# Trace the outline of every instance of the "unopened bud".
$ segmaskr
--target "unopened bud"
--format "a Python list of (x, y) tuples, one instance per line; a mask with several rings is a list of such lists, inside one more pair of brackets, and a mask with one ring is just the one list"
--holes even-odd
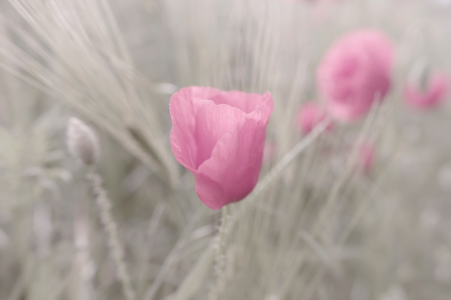
[(97, 162), (99, 154), (99, 145), (97, 137), (93, 130), (80, 120), (76, 118), (71, 118), (68, 123), (67, 138), (67, 144), (70, 154), (74, 157), (79, 160), (87, 166), (92, 166)]

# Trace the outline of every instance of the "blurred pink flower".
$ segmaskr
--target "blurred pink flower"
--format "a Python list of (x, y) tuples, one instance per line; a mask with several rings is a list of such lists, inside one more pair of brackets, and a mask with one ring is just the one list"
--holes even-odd
[(355, 121), (367, 113), (370, 109), (375, 99), (382, 99), (390, 89), (390, 74), (393, 62), (394, 51), (391, 41), (380, 30), (366, 29), (353, 32), (342, 37), (327, 51), (320, 64), (317, 71), (317, 80), (318, 88), (324, 99), (327, 110), (333, 118), (343, 121)]
[(404, 100), (410, 107), (421, 110), (430, 108), (434, 107), (440, 103), (445, 97), (447, 93), (448, 89), (448, 80), (446, 75), (437, 71), (430, 79), (426, 88), (426, 90), (422, 91), (421, 88), (410, 82), (407, 83), (404, 89)]
[(171, 138), (171, 147), (176, 159), (195, 176), (195, 189), (201, 201), (212, 209), (218, 209), (229, 203), (241, 200), (247, 196), (253, 189), (257, 182), (261, 168), (265, 143), (267, 125), (273, 109), (273, 100), (271, 95), (268, 91), (263, 95), (246, 93), (238, 91), (225, 92), (209, 87), (197, 87), (193, 86), (182, 89), (173, 95), (169, 104), (172, 123)]
[[(308, 134), (314, 127), (320, 123), (325, 119), (327, 115), (325, 111), (317, 104), (313, 102), (307, 102), (300, 107), (297, 114), (296, 120), (296, 124), (299, 131), (303, 134)], [(327, 130), (332, 130), (332, 124), (327, 127)]]
[(275, 143), (271, 141), (267, 141), (265, 144), (263, 159), (263, 162), (266, 164), (270, 163), (274, 160), (276, 153), (277, 147), (276, 143)]
[(364, 142), (360, 147), (359, 154), (359, 164), (360, 166), (363, 170), (365, 174), (368, 174), (372, 168), (373, 165), (375, 160), (375, 151), (373, 145), (368, 142)]

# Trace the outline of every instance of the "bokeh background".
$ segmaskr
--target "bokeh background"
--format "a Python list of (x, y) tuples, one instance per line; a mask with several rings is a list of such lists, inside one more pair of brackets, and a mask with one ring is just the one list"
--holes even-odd
[[(120, 281), (88, 179), (86, 168), (69, 155), (65, 142), (68, 118), (79, 117), (96, 131), (100, 145), (100, 157), (95, 169), (101, 175), (111, 202), (113, 215), (136, 299), (324, 300), (401, 300), (448, 299), (451, 291), (451, 125), (449, 97), (432, 110), (413, 110), (403, 100), (403, 87), (421, 66), (451, 74), (451, 2), (446, 0), (327, 0), (305, 1), (283, 0), (0, 0), (0, 300), (108, 300), (124, 299)], [(268, 148), (260, 179), (268, 179), (254, 196), (230, 207), (230, 228), (224, 233), (221, 258), (215, 258), (220, 213), (203, 206), (194, 191), (194, 177), (175, 161), (169, 143), (171, 125), (168, 105), (171, 94), (189, 85), (211, 86), (225, 90), (237, 89), (248, 92), (272, 92), (275, 107), (267, 132)], [(317, 92), (316, 69), (325, 51), (342, 35), (361, 28), (378, 28), (394, 41), (396, 54), (390, 93), (361, 120), (350, 124), (338, 123), (334, 131), (318, 136), (275, 177), (265, 177), (304, 136), (296, 129), (296, 111), (305, 101), (323, 101)], [(359, 170), (356, 143), (369, 140), (374, 148), (374, 160), (368, 172)]]

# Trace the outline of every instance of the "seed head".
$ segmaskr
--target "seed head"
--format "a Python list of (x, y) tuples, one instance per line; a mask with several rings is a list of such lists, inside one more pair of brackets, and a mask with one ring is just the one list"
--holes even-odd
[(80, 120), (76, 118), (71, 118), (68, 123), (67, 136), (67, 144), (70, 154), (77, 159), (87, 166), (92, 166), (97, 162), (99, 154), (99, 145), (97, 137), (93, 130)]

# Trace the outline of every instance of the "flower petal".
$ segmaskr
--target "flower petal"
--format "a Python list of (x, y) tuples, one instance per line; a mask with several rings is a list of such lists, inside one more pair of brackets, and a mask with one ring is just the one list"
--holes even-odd
[(172, 126), (170, 140), (172, 150), (177, 161), (191, 172), (195, 172), (196, 168), (197, 152), (197, 147), (195, 136), (196, 117), (198, 106), (195, 102), (196, 102), (191, 96), (191, 89), (183, 89), (171, 96), (170, 104), (169, 104)]
[(263, 104), (265, 100), (260, 94), (252, 93), (247, 93), (235, 90), (231, 91), (222, 91), (214, 88), (208, 87), (190, 87), (194, 98), (199, 99), (208, 100), (212, 100), (216, 104), (226, 104), (239, 109), (246, 113), (250, 113), (257, 109), (259, 105)]
[(222, 136), (235, 127), (241, 119), (245, 117), (245, 113), (239, 109), (225, 104), (216, 105), (212, 100), (202, 100), (197, 112), (195, 130), (195, 136), (197, 147), (196, 169), (206, 160), (210, 158), (213, 150), (215, 146)]
[(239, 122), (235, 128), (224, 135), (218, 142), (214, 148), (210, 159), (206, 160), (198, 169), (198, 174), (196, 177), (196, 191), (202, 201), (207, 205), (213, 209), (217, 209), (229, 203), (239, 201), (248, 195), (256, 185), (261, 168), (266, 134), (266, 127), (273, 109), (273, 102), (271, 94), (267, 93), (263, 96), (266, 101), (253, 112), (247, 115)]

